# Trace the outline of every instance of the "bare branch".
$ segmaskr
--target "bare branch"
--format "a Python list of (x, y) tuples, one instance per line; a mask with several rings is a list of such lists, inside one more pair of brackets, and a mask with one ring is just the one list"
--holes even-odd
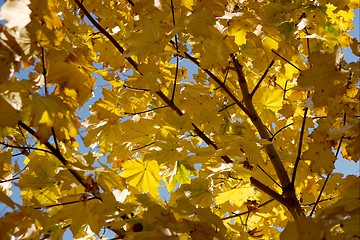
[(15, 177), (10, 179), (4, 180), (0, 180), (0, 184), (13, 181), (16, 180), (20, 179), (18, 178), (20, 177)]
[(270, 176), (260, 165), (258, 165), (259, 169), (267, 176), (278, 186), (281, 188), (281, 185)]
[(270, 141), (273, 141), (278, 134), (286, 128), (292, 125), (293, 125), (293, 123), (289, 123), (291, 124), (288, 124), (281, 128), (273, 134), (272, 139), (271, 137)]
[[(77, 5), (89, 20), (106, 38), (110, 40), (110, 41), (122, 55), (125, 51), (124, 49), (110, 34), (110, 33), (105, 30), (91, 15), (79, 0), (74, 0)], [(132, 65), (134, 69), (140, 73), (138, 68), (138, 64), (130, 57), (125, 57), (126, 60)], [(131, 3), (129, 4), (133, 5), (133, 3), (134, 2), (130, 1)]]
[(288, 63), (292, 66), (299, 71), (301, 71), (301, 69), (295, 65), (285, 58), (278, 53), (274, 50), (272, 49), (271, 51), (279, 57)]
[(261, 204), (254, 208), (252, 208), (247, 211), (236, 214), (226, 217), (222, 218), (222, 220), (232, 219), (233, 218), (248, 214), (259, 209), (264, 206), (272, 202), (273, 201), (275, 200), (273, 199), (271, 199)]
[(5, 146), (6, 147), (16, 148), (16, 149), (35, 150), (44, 152), (52, 154), (54, 154), (50, 151), (45, 149), (35, 148), (37, 147), (23, 146), (18, 146), (9, 144), (2, 142), (0, 142), (0, 144)]
[(135, 151), (145, 148), (154, 144), (156, 143), (154, 142), (152, 142), (143, 146), (132, 149), (131, 151)]
[(235, 103), (231, 103), (231, 104), (225, 106), (219, 110), (218, 109), (218, 113), (219, 113), (234, 105), (235, 105)]
[(326, 177), (326, 178), (322, 187), (316, 200), (310, 213), (309, 217), (313, 217), (312, 216), (314, 213), (318, 204), (319, 204), (320, 200), (321, 197), (326, 185), (331, 174), (328, 174)]
[(260, 182), (256, 179), (252, 177), (250, 177), (251, 184), (253, 185), (260, 190), (270, 196), (281, 204), (288, 208), (290, 211), (292, 205), (290, 201), (275, 191), (264, 184)]
[[(330, 178), (331, 174), (332, 173), (329, 173), (326, 178), (324, 183), (320, 191), (317, 199), (311, 211), (309, 216), (310, 216), (311, 218), (314, 213), (318, 204), (320, 201), (321, 196), (324, 190), (329, 178)], [(339, 144), (337, 150), (335, 154), (336, 159), (337, 158), (341, 148), (342, 142), (344, 138), (344, 134), (340, 139)], [(344, 126), (346, 125), (346, 113), (344, 113), (343, 127)]]
[[(45, 142), (44, 144), (57, 159), (65, 166), (69, 166), (69, 163), (55, 147), (48, 142)], [(87, 188), (88, 190), (89, 186), (79, 174), (79, 173), (74, 170), (70, 168), (67, 168), (68, 170), (76, 179), (86, 190)], [(18, 122), (19, 126), (20, 126), (28, 132), (38, 140), (39, 140), (39, 138), (34, 130), (27, 125), (21, 121)]]
[(131, 115), (134, 116), (132, 115), (142, 114), (154, 111), (160, 109), (170, 107), (168, 106), (159, 106), (161, 107), (152, 108), (154, 109), (149, 109), (144, 111), (131, 113), (129, 112), (124, 112), (123, 114), (127, 115)]
[[(177, 54), (176, 55), (176, 67), (174, 80), (172, 94), (171, 98), (171, 102), (174, 102), (175, 93), (177, 80), (178, 75), (179, 63), (179, 53), (178, 38), (176, 33), (174, 37), (175, 41), (175, 46)], [(171, 8), (173, 24), (174, 26), (176, 25), (175, 18), (174, 7), (173, 0), (171, 0)]]
[(47, 78), (47, 72), (46, 68), (45, 55), (45, 50), (42, 46), (41, 49), (41, 53), (42, 69), (43, 72), (42, 73), (44, 78), (44, 82), (45, 94), (48, 95), (48, 91)]
[(131, 87), (127, 85), (124, 84), (123, 86), (125, 89), (129, 89), (137, 91), (140, 91), (149, 92), (149, 89), (139, 88)]
[(301, 129), (299, 141), (298, 151), (297, 154), (293, 171), (292, 178), (291, 182), (294, 187), (295, 182), (298, 165), (301, 158), (302, 146), (304, 133), (305, 131), (306, 118), (308, 109), (307, 106), (304, 111), (303, 119)]
[(259, 81), (254, 88), (250, 94), (250, 97), (251, 99), (259, 87), (262, 82), (265, 78), (267, 74), (275, 62), (274, 58), (270, 63), (269, 65), (263, 74)]
[[(296, 197), (294, 188), (291, 184), (289, 177), (281, 160), (273, 144), (272, 143), (265, 145), (265, 149), (274, 167), (281, 184), (286, 201), (286, 205), (294, 218), (296, 219), (304, 215), (301, 207)], [(245, 104), (246, 108), (251, 114), (248, 116), (258, 131), (261, 138), (270, 140), (271, 139), (270, 135), (261, 119), (258, 115), (252, 102), (249, 92), (246, 80), (243, 72), (242, 67), (236, 59), (234, 54), (232, 54), (232, 59), (234, 63), (235, 70), (237, 74), (240, 87), (244, 98), (243, 100)], [(274, 196), (272, 197), (277, 200), (279, 200)]]
[(40, 207), (34, 207), (34, 209), (38, 209), (49, 208), (53, 207), (62, 206), (68, 205), (81, 202), (88, 201), (96, 199), (99, 199), (95, 197), (89, 197), (91, 198), (87, 198), (79, 200), (66, 202), (54, 204)]

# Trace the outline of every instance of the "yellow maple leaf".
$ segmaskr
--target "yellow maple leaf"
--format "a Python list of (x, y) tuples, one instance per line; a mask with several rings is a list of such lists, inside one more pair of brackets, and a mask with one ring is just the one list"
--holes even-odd
[(261, 88), (257, 90), (257, 91), (254, 98), (254, 105), (258, 108), (264, 108), (273, 112), (276, 112), (282, 108), (283, 103), (282, 99), (283, 95), (283, 91), (281, 89), (267, 88)]
[(193, 10), (192, 7), (194, 3), (194, 0), (181, 0), (181, 5), (185, 7), (190, 10)]
[(143, 161), (139, 159), (135, 160), (130, 160), (126, 161), (123, 165), (123, 170), (120, 174), (121, 177), (126, 178), (128, 184), (139, 189), (140, 190), (148, 192), (155, 197), (159, 195), (158, 188), (161, 184), (160, 182), (159, 167), (157, 161), (153, 160), (149, 161)]
[(20, 120), (20, 116), (19, 111), (18, 111), (11, 106), (6, 100), (5, 101), (1, 95), (0, 97), (0, 114), (2, 117), (1, 121), (0, 122), (0, 128), (7, 127), (12, 127), (16, 126), (17, 122)]
[(341, 51), (336, 50), (331, 54), (319, 52), (315, 52), (310, 54), (309, 58), (311, 62), (312, 68), (302, 71), (297, 81), (299, 86), (303, 89), (310, 90), (314, 90), (311, 96), (313, 100), (315, 106), (323, 106), (334, 100), (335, 97), (344, 95), (345, 88), (343, 86), (347, 83), (348, 79), (346, 74), (340, 71), (337, 66), (341, 58)]
[(228, 191), (220, 193), (215, 199), (216, 204), (220, 205), (228, 201), (229, 201), (240, 207), (250, 198), (254, 197), (254, 190), (249, 183), (245, 185), (238, 188), (232, 189)]

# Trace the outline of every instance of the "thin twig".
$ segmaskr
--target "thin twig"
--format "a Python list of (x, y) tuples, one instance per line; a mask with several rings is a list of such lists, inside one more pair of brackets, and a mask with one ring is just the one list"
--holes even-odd
[(259, 205), (255, 208), (252, 208), (247, 211), (241, 213), (235, 214), (234, 215), (222, 218), (222, 220), (232, 219), (233, 218), (238, 217), (243, 215), (248, 214), (256, 210), (257, 210), (262, 207), (272, 202), (273, 201), (275, 200), (273, 199), (269, 199), (269, 200)]
[(41, 53), (42, 69), (43, 72), (42, 73), (44, 78), (44, 82), (45, 94), (48, 95), (47, 77), (47, 74), (45, 58), (45, 50), (42, 46), (41, 48)]
[(54, 143), (55, 143), (55, 146), (58, 151), (59, 153), (60, 151), (57, 138), (55, 134), (55, 131), (53, 127), (51, 127), (52, 134)]
[(299, 71), (301, 71), (301, 69), (295, 65), (285, 58), (278, 53), (274, 50), (272, 49), (271, 51), (279, 57), (288, 63), (292, 66)]
[(52, 154), (54, 154), (50, 151), (45, 149), (35, 148), (37, 147), (23, 146), (18, 146), (9, 144), (2, 142), (0, 142), (0, 144), (6, 146), (4, 147), (9, 147), (18, 149), (22, 149), (29, 150), (27, 149), (40, 151), (44, 152)]
[(288, 124), (281, 128), (279, 130), (275, 132), (270, 140), (271, 141), (273, 141), (278, 134), (286, 128), (294, 124), (295, 123), (292, 123)]
[[(310, 44), (309, 43), (310, 39), (308, 38), (306, 38), (307, 45), (308, 55), (309, 57), (310, 53)], [(304, 29), (307, 35), (309, 35), (309, 33), (306, 27)]]
[(160, 109), (170, 107), (168, 106), (159, 106), (161, 107), (152, 108), (154, 109), (149, 109), (144, 111), (132, 113), (128, 112), (127, 112), (122, 113), (126, 115), (130, 115), (134, 116), (132, 115), (142, 114), (154, 111)]
[(193, 57), (189, 54), (186, 51), (184, 54), (186, 58), (187, 58), (192, 62), (195, 64), (214, 80), (225, 92), (240, 108), (243, 112), (251, 118), (253, 114), (246, 109), (246, 107), (242, 104), (240, 100), (238, 100), (231, 90), (224, 85), (223, 81), (222, 81), (217, 77), (209, 70), (207, 69), (201, 68), (200, 63), (197, 59)]
[(13, 181), (16, 180), (20, 179), (18, 178), (20, 177), (15, 177), (10, 179), (4, 180), (0, 180), (0, 184)]
[(296, 158), (292, 175), (291, 183), (294, 187), (295, 182), (298, 165), (300, 161), (301, 157), (302, 148), (303, 140), (305, 129), (306, 120), (308, 109), (308, 107), (306, 107), (304, 111), (303, 119), (300, 134), (299, 141), (298, 150)]
[[(69, 163), (55, 147), (48, 142), (43, 143), (59, 161), (65, 166), (69, 166)], [(74, 170), (70, 168), (67, 168), (68, 170), (85, 189), (88, 189), (89, 187), (87, 183), (86, 184), (84, 180), (79, 174), (79, 173)], [(34, 130), (30, 127), (21, 121), (19, 121), (18, 124), (24, 129), (38, 140), (39, 140), (39, 138)]]
[[(112, 44), (116, 47), (121, 54), (124, 54), (125, 50), (124, 49), (111, 35), (111, 34), (104, 29), (91, 15), (79, 0), (74, 0), (77, 5), (89, 20), (98, 30), (100, 32), (108, 39), (109, 39)], [(130, 57), (125, 57), (126, 60), (131, 64), (134, 69), (140, 73), (138, 68), (138, 64)]]
[(265, 78), (271, 68), (275, 62), (274, 58), (270, 63), (269, 65), (256, 85), (250, 94), (250, 98), (252, 98), (262, 82)]
[(152, 142), (143, 146), (132, 149), (131, 151), (135, 151), (145, 148), (154, 144), (156, 143), (154, 142)]
[[(334, 197), (330, 197), (325, 199), (319, 200), (319, 204), (321, 202), (330, 201), (336, 198), (337, 197), (338, 197), (340, 196), (336, 196)], [(308, 204), (302, 204), (302, 206), (308, 206), (308, 207), (312, 206), (316, 204), (316, 202)]]
[[(34, 209), (41, 209), (55, 207), (59, 206), (63, 206), (72, 204), (77, 203), (84, 202), (85, 200), (84, 198), (84, 200), (78, 200), (72, 201), (61, 203), (54, 204), (40, 207), (34, 207)], [(94, 197), (88, 197), (90, 198), (86, 198), (86, 200), (87, 201), (93, 200), (98, 198)]]
[(219, 110), (218, 109), (218, 113), (219, 113), (234, 105), (236, 105), (236, 103), (232, 103), (230, 104), (225, 106)]
[[(324, 183), (320, 191), (316, 201), (311, 211), (309, 216), (310, 216), (311, 218), (314, 213), (318, 204), (320, 201), (320, 199), (327, 183), (329, 178), (330, 178), (331, 174), (332, 173), (329, 173), (326, 178)], [(337, 158), (341, 148), (342, 142), (344, 138), (344, 135), (340, 138), (337, 150), (335, 154), (336, 159)], [(344, 113), (343, 127), (344, 126), (346, 125), (346, 113)]]
[(259, 169), (268, 177), (278, 186), (281, 188), (281, 185), (270, 176), (260, 165), (258, 165)]
[[(45, 48), (42, 47), (41, 49), (42, 55), (41, 53), (42, 67), (42, 73), (44, 77), (44, 83), (45, 93), (46, 95), (50, 94), (48, 92), (47, 72), (45, 57)], [(51, 130), (54, 142), (57, 150), (59, 150), (58, 142), (56, 137), (54, 127), (51, 127)]]
[(310, 213), (309, 217), (313, 217), (312, 216), (314, 213), (318, 204), (319, 204), (321, 196), (324, 190), (329, 178), (331, 174), (328, 174), (326, 177), (326, 178), (322, 187), (318, 196), (312, 209)]
[(126, 89), (130, 89), (136, 91), (140, 91), (149, 92), (150, 90), (149, 89), (139, 88), (131, 87), (127, 85), (124, 84), (123, 87)]
[[(230, 68), (228, 65), (226, 68), (225, 76), (224, 77), (223, 84), (221, 85), (225, 85), (226, 83), (227, 78)], [(216, 88), (213, 90), (215, 91), (217, 90), (222, 87), (220, 86)]]
[[(176, 65), (174, 81), (173, 86), (172, 94), (171, 98), (171, 102), (174, 102), (175, 93), (177, 80), (178, 75), (179, 63), (179, 53), (178, 38), (176, 33), (174, 37), (175, 41), (175, 46), (177, 54), (176, 55)], [(175, 18), (174, 7), (173, 0), (171, 0), (171, 8), (173, 24), (174, 26), (176, 25)]]

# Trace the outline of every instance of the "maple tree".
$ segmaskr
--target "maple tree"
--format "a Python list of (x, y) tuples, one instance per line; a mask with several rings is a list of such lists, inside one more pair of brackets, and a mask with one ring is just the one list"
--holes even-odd
[[(109, 231), (122, 239), (360, 239), (359, 176), (334, 173), (334, 162), (341, 157), (356, 162), (360, 159), (359, 132), (359, 64), (344, 62), (341, 49), (350, 46), (355, 55), (360, 56), (359, 42), (348, 33), (353, 27), (354, 9), (360, 8), (357, 0), (250, 1), (236, 0), (134, 0), (70, 1), (8, 0), (1, 6), (0, 61), (0, 201), (9, 207), (0, 220), (0, 238), (39, 239), (61, 239), (66, 230), (70, 229), (75, 238), (101, 237)], [(13, 189), (20, 189), (21, 202), (12, 197)], [(90, 105), (88, 115), (79, 114)], [(165, 191), (169, 192), (169, 199), (163, 196)], [(104, 79), (105, 84), (99, 85), (99, 79)], [(95, 89), (102, 91), (94, 95)]]

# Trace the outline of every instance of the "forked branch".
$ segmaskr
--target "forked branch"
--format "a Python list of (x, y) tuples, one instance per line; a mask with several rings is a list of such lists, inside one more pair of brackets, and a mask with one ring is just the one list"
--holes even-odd
[[(63, 156), (59, 150), (51, 144), (49, 142), (45, 142), (44, 144), (50, 151), (68, 170), (82, 186), (86, 189), (92, 189), (92, 186), (91, 186), (82, 178), (78, 172), (70, 168), (69, 163)], [(34, 130), (30, 127), (21, 121), (18, 122), (18, 123), (20, 127), (21, 127), (24, 129), (38, 140), (40, 139)], [(100, 199), (100, 197), (93, 194), (96, 198)]]
[[(291, 184), (289, 177), (277, 151), (272, 143), (265, 145), (265, 149), (276, 172), (281, 184), (284, 196), (286, 201), (283, 200), (277, 196), (270, 195), (275, 199), (286, 206), (291, 213), (294, 218), (296, 219), (304, 215), (301, 207), (299, 202), (296, 197), (294, 188)], [(237, 74), (239, 83), (243, 97), (243, 101), (246, 108), (251, 114), (248, 116), (258, 131), (261, 138), (264, 139), (270, 140), (271, 137), (266, 127), (258, 115), (252, 102), (252, 98), (250, 93), (248, 87), (244, 73), (242, 67), (236, 58), (234, 54), (232, 54), (232, 60), (234, 64), (235, 70)], [(276, 194), (273, 192), (269, 191), (265, 188), (261, 189), (263, 186), (259, 185), (260, 189), (269, 193)], [(254, 183), (256, 184), (256, 180)]]

